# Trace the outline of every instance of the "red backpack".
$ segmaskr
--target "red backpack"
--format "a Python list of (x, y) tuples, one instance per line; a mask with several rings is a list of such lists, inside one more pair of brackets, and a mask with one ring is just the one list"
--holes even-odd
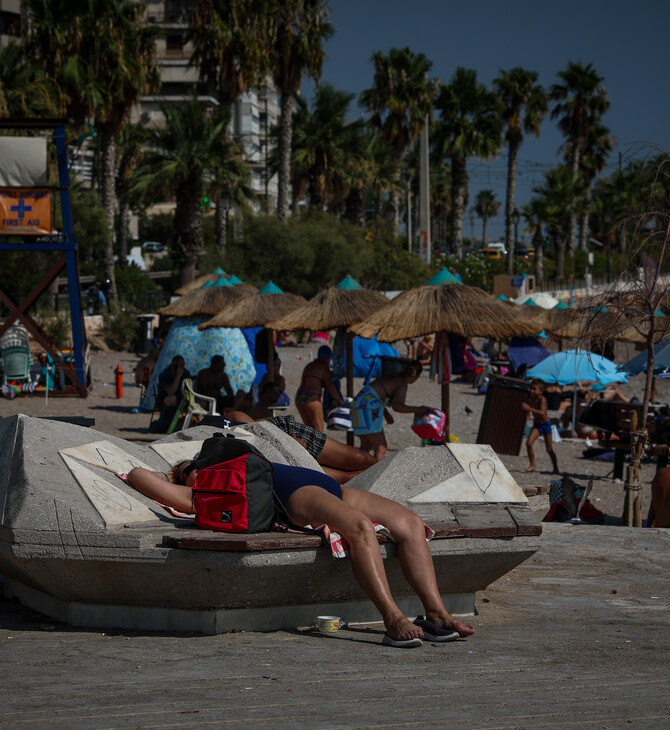
[(193, 490), (196, 524), (201, 528), (226, 532), (249, 533), (270, 531), (278, 518), (282, 519), (285, 515), (284, 508), (274, 495), (272, 483), (272, 465), (250, 444), (231, 435), (215, 434), (210, 438), (205, 440), (196, 464), (199, 469)]

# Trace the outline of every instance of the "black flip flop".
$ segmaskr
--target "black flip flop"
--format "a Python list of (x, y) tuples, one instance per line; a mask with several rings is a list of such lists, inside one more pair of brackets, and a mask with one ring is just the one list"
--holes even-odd
[(445, 629), (438, 626), (434, 623), (426, 619), (421, 615), (415, 619), (414, 624), (420, 627), (424, 633), (424, 638), (430, 641), (443, 642), (453, 641), (460, 638), (458, 632), (454, 630)]

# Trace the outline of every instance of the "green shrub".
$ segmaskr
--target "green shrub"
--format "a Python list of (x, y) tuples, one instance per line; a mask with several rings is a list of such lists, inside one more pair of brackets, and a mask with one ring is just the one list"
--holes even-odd
[(35, 317), (39, 324), (46, 334), (58, 349), (66, 349), (70, 344), (72, 336), (70, 318), (69, 312), (53, 312), (51, 313), (38, 313)]
[(138, 322), (135, 309), (129, 308), (122, 309), (113, 304), (110, 313), (103, 313), (103, 323), (100, 333), (109, 347), (115, 350), (122, 351), (130, 351), (136, 338), (138, 329)]

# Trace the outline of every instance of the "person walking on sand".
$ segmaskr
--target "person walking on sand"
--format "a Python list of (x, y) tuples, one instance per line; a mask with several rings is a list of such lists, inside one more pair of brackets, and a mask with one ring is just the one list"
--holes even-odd
[(541, 381), (534, 380), (531, 384), (529, 401), (521, 404), (522, 408), (533, 417), (533, 425), (526, 444), (530, 465), (523, 471), (528, 472), (536, 471), (535, 457), (533, 445), (541, 434), (544, 438), (546, 450), (552, 462), (554, 475), (559, 473), (557, 458), (552, 446), (551, 423), (547, 411), (547, 401), (543, 394), (544, 385)]
[(422, 371), (422, 364), (415, 360), (408, 364), (402, 375), (383, 375), (367, 385), (355, 396), (351, 408), (354, 434), (360, 437), (362, 450), (368, 452), (372, 451), (378, 462), (386, 455), (387, 444), (383, 429), (384, 419), (390, 425), (395, 421), (387, 409), (387, 405), (399, 413), (411, 413), (420, 416), (431, 410), (428, 406), (410, 406), (405, 403), (408, 386), (416, 382)]
[(307, 364), (303, 371), (300, 384), (295, 397), (295, 403), (304, 424), (312, 427), (318, 431), (324, 431), (324, 418), (322, 402), (322, 393), (324, 388), (330, 393), (336, 404), (340, 404), (342, 400), (331, 380), (330, 361), (332, 357), (332, 349), (325, 344), (318, 348), (317, 359)]

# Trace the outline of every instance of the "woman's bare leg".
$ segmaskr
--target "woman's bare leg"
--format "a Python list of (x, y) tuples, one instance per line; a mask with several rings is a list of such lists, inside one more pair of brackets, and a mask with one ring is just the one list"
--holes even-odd
[(425, 536), (424, 522), (419, 516), (395, 502), (375, 494), (344, 486), (342, 490), (344, 502), (365, 515), (372, 521), (383, 525), (388, 528), (398, 545), (398, 555), (405, 578), (414, 590), (424, 606), (426, 617), (440, 627), (456, 630), (462, 637), (473, 634), (475, 630), (473, 626), (463, 624), (447, 611), (442, 600), (437, 583), (433, 561)]
[(323, 432), (324, 428), (323, 407), (320, 399), (316, 399), (297, 407), (301, 418), (304, 424), (315, 428), (315, 430)]
[(380, 613), (388, 634), (396, 640), (404, 640), (421, 637), (424, 633), (404, 615), (393, 599), (384, 568), (374, 526), (368, 517), (350, 505), (317, 486), (305, 486), (297, 490), (286, 503), (287, 510), (293, 521), (300, 525), (310, 524), (316, 526), (325, 524), (345, 537), (349, 544), (352, 567), (357, 581)]
[(366, 469), (376, 463), (375, 458), (366, 451), (349, 446), (340, 442), (335, 439), (327, 437), (323, 450), (317, 460), (322, 466), (326, 466), (345, 471), (357, 471)]

